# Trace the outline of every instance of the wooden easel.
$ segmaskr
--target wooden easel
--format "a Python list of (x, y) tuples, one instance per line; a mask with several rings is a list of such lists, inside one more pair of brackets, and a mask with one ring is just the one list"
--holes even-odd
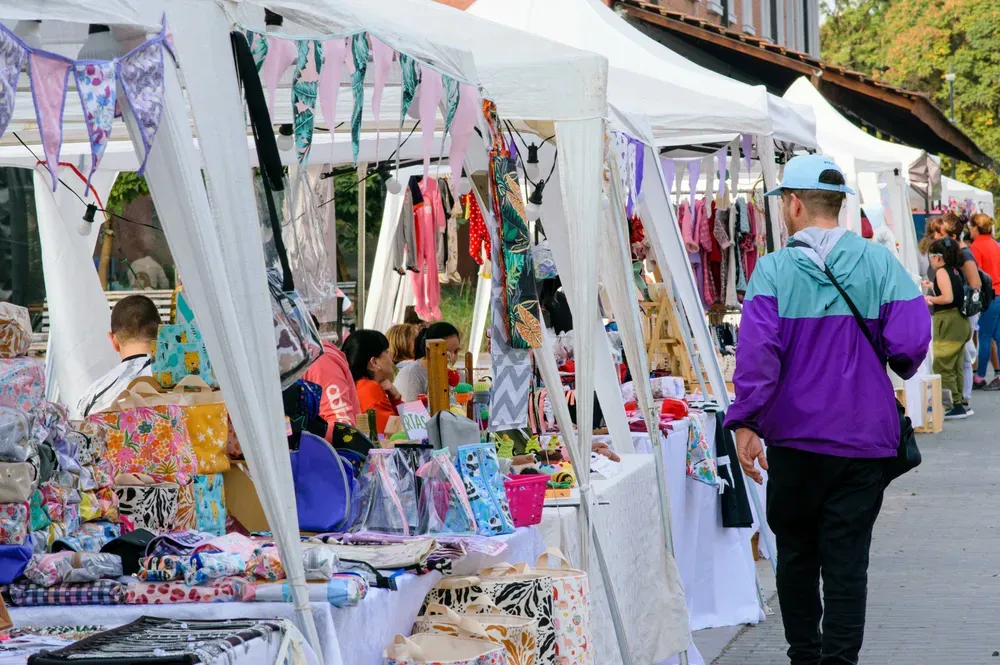
[(650, 369), (666, 369), (674, 376), (682, 377), (689, 385), (696, 381), (694, 371), (679, 333), (680, 329), (672, 296), (664, 283), (654, 283), (649, 286), (650, 301), (642, 303), (647, 315), (646, 345)]

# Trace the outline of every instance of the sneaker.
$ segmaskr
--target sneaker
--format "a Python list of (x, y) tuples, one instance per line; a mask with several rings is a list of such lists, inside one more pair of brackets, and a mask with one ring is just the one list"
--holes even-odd
[(954, 404), (952, 408), (944, 416), (944, 420), (952, 420), (965, 419), (969, 417), (969, 413), (962, 404)]
[[(972, 389), (975, 391), (980, 391), (989, 389), (989, 385), (984, 379), (974, 380)], [(996, 380), (993, 381), (996, 383)], [(997, 387), (1000, 389), (1000, 386)]]
[(1000, 375), (992, 381), (985, 385), (982, 389), (986, 391), (1000, 391)]

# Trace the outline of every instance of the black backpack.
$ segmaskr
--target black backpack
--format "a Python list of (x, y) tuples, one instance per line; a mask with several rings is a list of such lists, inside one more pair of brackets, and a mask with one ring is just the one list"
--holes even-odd
[(979, 269), (980, 278), (982, 283), (981, 290), (982, 311), (988, 310), (995, 298), (995, 293), (991, 276), (987, 273)]

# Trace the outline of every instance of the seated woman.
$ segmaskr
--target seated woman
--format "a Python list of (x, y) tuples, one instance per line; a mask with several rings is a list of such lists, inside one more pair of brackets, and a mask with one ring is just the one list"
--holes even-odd
[(414, 352), (415, 362), (404, 365), (400, 370), (395, 380), (395, 385), (405, 402), (415, 401), (419, 395), (426, 395), (428, 391), (428, 375), (426, 353), (426, 340), (444, 340), (446, 344), (450, 363), (454, 362), (460, 347), (460, 334), (457, 328), (451, 324), (443, 321), (432, 324), (418, 333), (414, 345)]
[(347, 359), (351, 374), (355, 382), (360, 406), (362, 413), (374, 408), (376, 415), (376, 428), (379, 433), (384, 433), (389, 417), (396, 414), (396, 407), (403, 402), (391, 381), (395, 369), (390, 355), (388, 339), (379, 330), (357, 330), (348, 337), (342, 349)]
[(415, 360), (414, 353), (415, 340), (418, 333), (418, 328), (416, 325), (403, 323), (392, 326), (386, 332), (386, 336), (390, 344), (390, 354), (398, 369), (399, 369)]

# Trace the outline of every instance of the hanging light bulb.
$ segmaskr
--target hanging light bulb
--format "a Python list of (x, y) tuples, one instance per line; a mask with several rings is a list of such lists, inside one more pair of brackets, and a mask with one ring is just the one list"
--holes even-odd
[(279, 31), (283, 24), (283, 16), (265, 8), (265, 24), (267, 32), (271, 33)]
[(42, 47), (41, 32), (41, 21), (33, 20), (23, 20), (17, 22), (14, 32), (29, 48), (37, 49)]
[(539, 180), (535, 187), (535, 188), (528, 200), (526, 208), (526, 212), (530, 219), (538, 219), (541, 214), (541, 209), (540, 207), (543, 201), (543, 193), (545, 182), (544, 180)]
[(89, 235), (94, 224), (97, 207), (93, 204), (88, 204), (85, 212), (77, 228), (78, 233), (82, 236), (89, 236)]
[(79, 51), (78, 58), (85, 60), (107, 60), (125, 55), (127, 50), (112, 34), (109, 26), (101, 24), (90, 24), (88, 31), (88, 37)]
[(387, 191), (394, 195), (398, 195), (402, 190), (402, 185), (400, 181), (394, 176), (396, 175), (391, 175), (385, 182), (385, 184)]
[(293, 132), (293, 126), (289, 123), (280, 125), (278, 134), (276, 139), (278, 150), (285, 151), (290, 151), (294, 147)]
[(536, 180), (538, 176), (539, 163), (538, 154), (539, 147), (533, 142), (528, 147), (528, 158), (525, 164), (525, 174), (529, 180)]

